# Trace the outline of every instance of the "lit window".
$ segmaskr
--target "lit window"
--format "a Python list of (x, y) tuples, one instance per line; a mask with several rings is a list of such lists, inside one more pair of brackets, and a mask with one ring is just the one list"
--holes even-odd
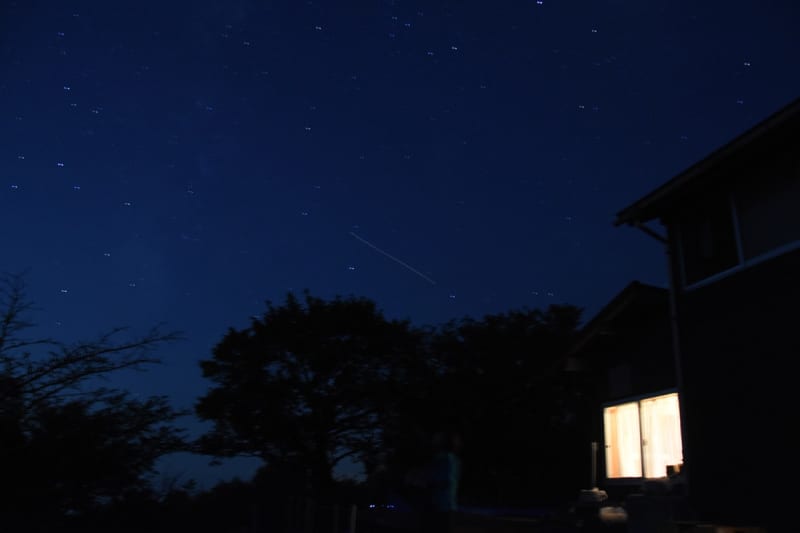
[(623, 478), (659, 478), (666, 477), (667, 465), (682, 464), (682, 449), (678, 397), (677, 392), (644, 399), (640, 401), (619, 404), (604, 408), (604, 419), (606, 474), (608, 479)]
[(642, 473), (641, 456), (641, 445), (638, 403), (628, 403), (606, 408), (604, 414), (604, 420), (606, 451), (607, 478), (641, 477)]

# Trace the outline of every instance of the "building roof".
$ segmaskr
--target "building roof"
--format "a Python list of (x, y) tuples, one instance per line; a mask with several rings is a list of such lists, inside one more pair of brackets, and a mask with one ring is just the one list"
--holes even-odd
[(645, 223), (659, 217), (678, 199), (686, 195), (693, 186), (701, 185), (711, 170), (741, 151), (789, 122), (800, 119), (800, 97), (699, 161), (653, 191), (617, 213), (614, 225), (617, 226), (625, 224), (634, 225)]
[(647, 284), (637, 281), (632, 281), (607, 304), (588, 322), (581, 328), (576, 342), (568, 354), (572, 356), (580, 353), (584, 348), (601, 336), (610, 333), (618, 319), (630, 312), (639, 315), (646, 308), (656, 305), (663, 306), (665, 310), (668, 309), (668, 289)]

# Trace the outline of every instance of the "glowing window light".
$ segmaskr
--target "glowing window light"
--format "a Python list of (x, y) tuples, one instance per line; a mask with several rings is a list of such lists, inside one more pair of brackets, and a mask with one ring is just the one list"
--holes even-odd
[(667, 466), (682, 463), (682, 445), (678, 397), (677, 393), (647, 399), (640, 401), (642, 436), (642, 442), (644, 462), (644, 473), (646, 478), (655, 478), (666, 477)]
[(605, 450), (607, 477), (612, 478), (622, 478), (641, 477), (642, 473), (641, 448), (639, 416), (639, 408), (637, 403), (628, 403), (605, 408), (604, 413), (604, 429), (606, 446)]
[(606, 474), (609, 479), (620, 478), (646, 478), (650, 479), (667, 477), (667, 465), (682, 464), (682, 447), (678, 396), (676, 392), (669, 394), (646, 398), (636, 402), (628, 402), (604, 408), (604, 423)]

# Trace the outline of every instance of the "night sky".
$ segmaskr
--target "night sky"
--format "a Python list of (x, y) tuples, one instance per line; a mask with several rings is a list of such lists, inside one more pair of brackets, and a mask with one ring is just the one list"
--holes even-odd
[[(612, 227), (613, 214), (800, 95), (800, 11), (795, 2), (663, 0), (418, 1), (178, 0), (8, 2), (0, 2), (0, 272), (25, 272), (41, 333), (65, 340), (86, 339), (119, 324), (140, 332), (161, 321), (188, 338), (161, 351), (165, 364), (146, 373), (120, 375), (112, 382), (140, 394), (168, 394), (178, 408), (189, 408), (207, 387), (198, 366), (229, 327), (246, 327), (268, 299), (280, 303), (288, 292), (309, 289), (314, 296), (356, 295), (373, 299), (388, 317), (435, 325), (454, 318), (567, 302), (584, 308), (587, 320), (631, 280), (666, 285), (666, 267), (662, 246), (639, 231)], [(181, 456), (164, 461), (165, 471), (195, 478), (203, 484), (252, 473), (252, 460), (206, 468), (207, 459)], [(205, 426), (186, 420), (193, 435)]]

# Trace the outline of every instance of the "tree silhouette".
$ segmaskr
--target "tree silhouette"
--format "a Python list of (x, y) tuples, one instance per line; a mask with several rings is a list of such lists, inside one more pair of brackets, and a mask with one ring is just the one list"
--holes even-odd
[(572, 306), (552, 306), (545, 310), (517, 310), (486, 316), (479, 320), (470, 318), (450, 322), (428, 333), (427, 342), (429, 373), (420, 384), (403, 395), (403, 404), (391, 412), (394, 418), (383, 435), (389, 454), (387, 469), (399, 477), (426, 458), (432, 433), (443, 427), (456, 428), (465, 441), (462, 452), (464, 473), (460, 493), (463, 502), (506, 505), (549, 499), (579, 489), (572, 466), (580, 456), (572, 452), (580, 443), (575, 432), (582, 422), (570, 412), (572, 392), (563, 380), (558, 361), (572, 343), (580, 319), (580, 309)]
[(220, 456), (247, 455), (261, 457), (266, 463), (306, 472), (314, 490), (319, 493), (330, 487), (334, 468), (344, 459), (365, 460), (379, 453), (381, 442), (381, 421), (404, 376), (403, 370), (414, 358), (419, 338), (406, 322), (386, 319), (371, 301), (361, 298), (337, 298), (327, 301), (305, 294), (302, 302), (290, 293), (280, 307), (269, 303), (265, 314), (243, 330), (230, 330), (213, 351), (213, 358), (201, 362), (203, 375), (215, 384), (196, 404), (199, 417), (215, 422), (213, 429), (199, 441), (203, 451)]
[(37, 523), (58, 522), (66, 517), (86, 513), (103, 503), (122, 497), (125, 491), (146, 486), (145, 475), (151, 472), (157, 457), (186, 447), (180, 432), (172, 424), (181, 414), (170, 407), (165, 397), (136, 398), (123, 391), (89, 386), (90, 381), (122, 369), (140, 369), (159, 361), (154, 355), (155, 349), (180, 337), (174, 333), (163, 333), (157, 327), (143, 335), (126, 340), (118, 340), (125, 330), (118, 328), (89, 341), (67, 344), (45, 338), (27, 338), (26, 333), (35, 325), (27, 318), (33, 308), (25, 293), (22, 275), (0, 276), (0, 470), (4, 474), (0, 493), (0, 511), (9, 530), (17, 520), (30, 528)]
[(214, 349), (212, 358), (201, 362), (204, 375), (214, 386), (196, 404), (197, 415), (215, 425), (199, 442), (201, 451), (219, 456), (250, 455), (262, 458), (273, 471), (289, 472), (295, 485), (309, 480), (317, 496), (331, 486), (334, 467), (347, 456), (365, 463), (370, 489), (382, 494), (389, 490), (413, 500), (421, 493), (403, 481), (429, 459), (431, 439), (438, 430), (454, 429), (464, 437), (462, 495), (463, 503), (512, 505), (551, 502), (573, 497), (584, 481), (586, 446), (580, 393), (565, 379), (558, 363), (573, 342), (582, 310), (573, 306), (552, 306), (545, 310), (516, 310), (475, 319), (467, 318), (435, 328), (411, 328), (407, 322), (386, 320), (370, 300), (355, 298), (322, 300), (306, 293), (302, 301), (290, 293), (282, 305), (269, 304), (266, 313), (242, 330), (231, 329)]

